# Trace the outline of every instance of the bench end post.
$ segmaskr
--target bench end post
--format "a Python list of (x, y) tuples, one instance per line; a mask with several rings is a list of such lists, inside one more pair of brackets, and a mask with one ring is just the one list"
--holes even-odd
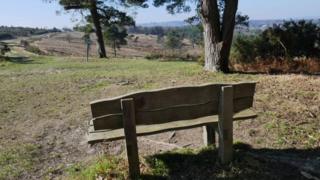
[(139, 159), (137, 141), (136, 129), (135, 114), (134, 100), (131, 98), (127, 99), (121, 99), (121, 106), (123, 113), (123, 119), (124, 129), (126, 144), (127, 155), (129, 166), (129, 173), (130, 179), (136, 179), (140, 176)]
[(219, 157), (220, 161), (224, 164), (231, 162), (233, 157), (233, 87), (231, 86), (223, 86), (221, 90), (219, 104), (219, 115), (218, 113), (219, 119), (218, 125), (219, 135)]

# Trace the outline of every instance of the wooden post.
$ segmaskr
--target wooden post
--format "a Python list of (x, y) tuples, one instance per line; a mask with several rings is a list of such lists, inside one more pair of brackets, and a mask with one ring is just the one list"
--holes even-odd
[(213, 145), (215, 148), (215, 126), (213, 125), (206, 125), (208, 126), (203, 126), (203, 141), (205, 146)]
[(86, 56), (86, 62), (90, 61), (89, 60), (89, 55), (90, 45), (91, 44), (87, 43), (87, 47)]
[(139, 161), (138, 151), (137, 140), (136, 130), (135, 113), (134, 100), (131, 98), (127, 99), (121, 99), (121, 103), (123, 114), (123, 119), (124, 129), (126, 144), (127, 154), (129, 166), (129, 173), (130, 179), (136, 179), (138, 178), (140, 174)]
[(224, 164), (228, 163), (232, 160), (233, 156), (233, 103), (233, 87), (231, 86), (224, 86), (226, 87), (222, 87), (220, 95), (219, 106), (219, 120), (218, 124), (219, 136), (219, 155), (220, 161)]

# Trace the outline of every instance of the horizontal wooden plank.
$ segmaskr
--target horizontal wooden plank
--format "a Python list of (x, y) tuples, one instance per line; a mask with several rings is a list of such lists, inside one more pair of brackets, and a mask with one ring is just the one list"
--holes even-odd
[(234, 93), (234, 99), (237, 99), (247, 97), (253, 97), (255, 92), (256, 84), (257, 83), (248, 82), (247, 83), (243, 83), (233, 84), (233, 88), (234, 90), (233, 95)]
[[(189, 104), (201, 104), (205, 103), (209, 101), (214, 101), (218, 100), (219, 94), (222, 86), (228, 85), (230, 84), (205, 84), (207, 85), (196, 86), (176, 87), (150, 91), (139, 92), (126, 95), (110, 99), (105, 99), (94, 101), (90, 103), (93, 118), (102, 116), (110, 114), (116, 114), (121, 113), (121, 109), (120, 100), (127, 98), (133, 98), (135, 102), (136, 111), (145, 111), (170, 107)], [(254, 95), (255, 87), (255, 83), (240, 83), (236, 84), (232, 84), (234, 87), (234, 98), (236, 99), (246, 97), (251, 97)]]
[(245, 97), (236, 99), (234, 99), (233, 109), (234, 107), (234, 112), (236, 113), (249, 108), (253, 106), (253, 100), (254, 100), (253, 96), (249, 97)]
[[(144, 110), (136, 111), (136, 125), (146, 125), (167, 123), (173, 121), (184, 120), (188, 120), (192, 121), (193, 119), (217, 114), (218, 110), (217, 103), (213, 101), (201, 104), (187, 105), (183, 105), (165, 108), (159, 109), (150, 110), (148, 111)], [(114, 114), (102, 116), (93, 119), (93, 123), (96, 130), (100, 130), (107, 129), (111, 130), (123, 128), (122, 113), (118, 114)], [(252, 107), (253, 99), (252, 97), (247, 97), (245, 98), (241, 98), (234, 100), (234, 111), (237, 112), (241, 111), (250, 107)]]
[(98, 117), (104, 115), (121, 113), (120, 99), (133, 98), (135, 102), (135, 106), (136, 110), (149, 110), (168, 107), (173, 106), (184, 104), (198, 104), (206, 102), (209, 100), (218, 100), (219, 92), (221, 88), (222, 84), (210, 84), (208, 85), (199, 86), (181, 87), (171, 88), (151, 91), (147, 91), (129, 94), (111, 99), (97, 101), (91, 102), (91, 108), (93, 117)]
[[(209, 116), (201, 118), (199, 118), (191, 120), (187, 120), (175, 121), (161, 124), (153, 125), (138, 125), (137, 128), (137, 135), (140, 136), (154, 134), (168, 131), (173, 130), (186, 129), (190, 128), (204, 126), (202, 125), (215, 124), (215, 126), (218, 122), (218, 117), (219, 116), (215, 115), (213, 116)], [(87, 139), (89, 143), (94, 143), (107, 140), (112, 140), (123, 139), (124, 137), (124, 131), (123, 129), (119, 129), (107, 131), (105, 130), (100, 130), (94, 131), (92, 127), (93, 126), (90, 126), (89, 131), (87, 138)], [(253, 111), (249, 109), (249, 110), (242, 111), (234, 115), (234, 121), (242, 120), (251, 119), (255, 118), (257, 115)]]
[(95, 130), (109, 129), (110, 130), (116, 129), (123, 128), (123, 123), (122, 114), (111, 114), (109, 115), (101, 116), (92, 120), (93, 124)]

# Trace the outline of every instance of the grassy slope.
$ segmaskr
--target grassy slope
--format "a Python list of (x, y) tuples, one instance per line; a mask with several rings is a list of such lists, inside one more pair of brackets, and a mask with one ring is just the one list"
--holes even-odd
[[(110, 165), (112, 169), (118, 169), (119, 174), (123, 174), (123, 166), (113, 166), (122, 160), (112, 160), (112, 164), (102, 159), (88, 168), (82, 167), (88, 161), (92, 162), (94, 155), (88, 155), (88, 149), (84, 141), (85, 128), (90, 115), (88, 104), (91, 100), (119, 95), (137, 90), (148, 89), (180, 85), (200, 84), (210, 82), (220, 82), (257, 81), (258, 83), (255, 107), (260, 116), (255, 121), (235, 123), (235, 139), (250, 144), (256, 148), (280, 149), (287, 148), (316, 148), (320, 146), (320, 112), (319, 108), (320, 100), (320, 81), (318, 77), (311, 77), (299, 75), (270, 76), (260, 75), (244, 75), (237, 74), (227, 75), (203, 72), (201, 67), (197, 63), (179, 62), (165, 62), (149, 61), (142, 59), (129, 59), (95, 60), (86, 64), (80, 58), (46, 57), (33, 57), (25, 60), (17, 59), (13, 62), (0, 62), (0, 167), (0, 179), (9, 178), (37, 178), (65, 176), (69, 172), (74, 175), (84, 174), (91, 175)], [(179, 155), (177, 161), (167, 161), (163, 160), (154, 166), (154, 160), (145, 163), (146, 168), (145, 172), (153, 177), (157, 175), (181, 178), (184, 173), (191, 177), (198, 177), (184, 171), (174, 173), (176, 166), (181, 166), (188, 170), (186, 164), (195, 164), (194, 159), (203, 157), (196, 152), (189, 152), (196, 157), (183, 161), (179, 160)], [(249, 164), (240, 159), (240, 163), (225, 169), (221, 167), (208, 169), (208, 173), (201, 176), (229, 177), (250, 175), (251, 168), (245, 169), (241, 168)], [(272, 175), (274, 169), (265, 170), (261, 166), (262, 170)], [(170, 163), (176, 163), (170, 167)], [(194, 166), (198, 168), (204, 166)]]

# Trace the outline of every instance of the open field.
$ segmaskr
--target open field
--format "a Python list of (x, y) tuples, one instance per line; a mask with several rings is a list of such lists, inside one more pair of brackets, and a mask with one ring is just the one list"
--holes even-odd
[[(67, 33), (59, 33), (49, 34), (46, 36), (37, 37), (29, 39), (38, 47), (44, 52), (49, 55), (79, 56), (85, 56), (86, 46), (82, 38), (83, 33), (77, 32), (69, 32)], [(162, 44), (157, 41), (157, 36), (152, 35), (135, 34), (137, 35), (130, 35), (127, 39), (128, 44), (120, 47), (122, 48), (117, 50), (117, 57), (146, 57), (151, 53), (155, 52), (159, 53), (165, 51), (169, 51), (164, 46), (162, 42)], [(199, 47), (197, 48), (193, 48), (189, 41), (185, 39), (184, 46), (181, 50), (181, 52), (192, 55), (196, 55), (199, 56), (202, 52)], [(97, 56), (97, 51), (96, 38), (93, 34), (91, 37), (93, 42), (91, 46), (90, 56), (95, 57)], [(108, 56), (113, 57), (113, 49), (107, 46)]]
[[(94, 172), (106, 172), (102, 170), (116, 169), (114, 177), (123, 173), (125, 166), (121, 157), (125, 157), (123, 141), (117, 141), (90, 147), (86, 144), (85, 135), (90, 117), (89, 102), (93, 100), (120, 95), (137, 90), (161, 88), (173, 86), (220, 82), (258, 81), (254, 107), (259, 115), (258, 119), (235, 123), (235, 142), (241, 142), (251, 145), (253, 149), (238, 148), (236, 155), (236, 161), (228, 167), (222, 167), (216, 163), (215, 149), (208, 149), (197, 152), (183, 149), (176, 153), (151, 156), (157, 153), (164, 152), (181, 147), (196, 149), (202, 147), (201, 128), (181, 131), (176, 131), (174, 137), (170, 138), (172, 132), (139, 138), (139, 145), (140, 155), (149, 156), (144, 162), (143, 171), (149, 179), (162, 178), (176, 179), (241, 178), (254, 179), (262, 177), (266, 179), (303, 179), (298, 170), (279, 163), (261, 161), (244, 153), (249, 151), (253, 154), (280, 156), (285, 153), (294, 158), (300, 157), (307, 162), (319, 156), (320, 150), (320, 76), (290, 75), (259, 75), (207, 73), (203, 71), (201, 66), (193, 62), (171, 62), (149, 61), (140, 57), (129, 59), (120, 58), (116, 59), (100, 60), (95, 59), (88, 63), (83, 62), (83, 58), (68, 57), (36, 56), (25, 54), (26, 57), (16, 57), (0, 63), (0, 179), (50, 179), (71, 178), (80, 179), (84, 173), (95, 176)], [(105, 155), (117, 155), (117, 158), (106, 161)]]

